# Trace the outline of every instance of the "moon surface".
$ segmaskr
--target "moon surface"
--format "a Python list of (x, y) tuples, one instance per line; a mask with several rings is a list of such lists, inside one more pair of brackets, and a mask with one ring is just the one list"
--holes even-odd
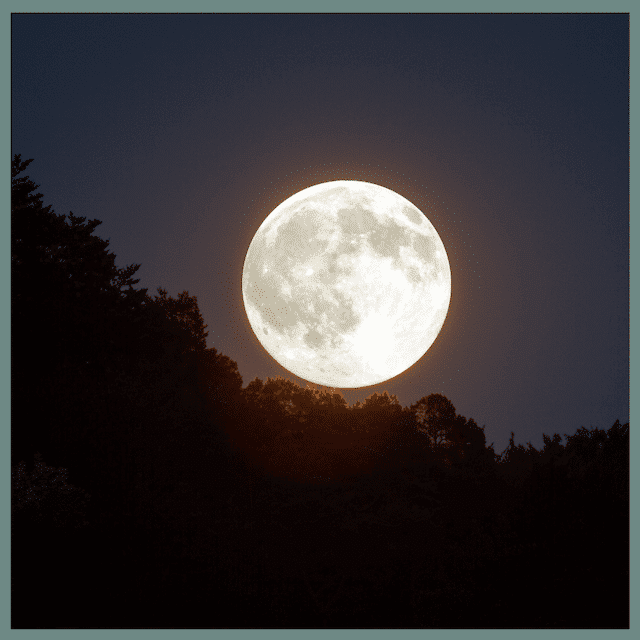
[(270, 213), (256, 232), (245, 257), (242, 281), (243, 300), (250, 325), (265, 350), (288, 371), (305, 380), (334, 388), (356, 388), (377, 384), (400, 374), (420, 359), (432, 345), (444, 323), (451, 297), (451, 272), (445, 247), (432, 224), (418, 208), (397, 193), (375, 184), (359, 181), (332, 181), (309, 187), (291, 196)]

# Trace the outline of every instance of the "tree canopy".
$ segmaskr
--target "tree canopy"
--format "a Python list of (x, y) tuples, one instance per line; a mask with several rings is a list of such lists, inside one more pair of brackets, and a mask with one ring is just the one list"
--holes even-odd
[[(340, 625), (357, 615), (368, 624), (396, 626), (410, 620), (447, 627), (460, 621), (460, 606), (490, 626), (525, 621), (565, 622), (588, 592), (604, 584), (603, 608), (582, 609), (583, 618), (600, 623), (622, 619), (628, 568), (624, 537), (628, 534), (629, 425), (617, 422), (608, 430), (579, 428), (573, 435), (543, 434), (543, 449), (516, 444), (514, 431), (504, 452), (497, 456), (475, 420), (458, 414), (451, 400), (439, 392), (426, 395), (407, 408), (385, 391), (349, 407), (340, 390), (303, 387), (283, 377), (251, 380), (245, 387), (236, 362), (206, 344), (208, 333), (195, 296), (185, 290), (175, 298), (159, 287), (155, 296), (135, 287), (138, 264), (119, 269), (106, 241), (94, 235), (100, 221), (55, 214), (24, 171), (29, 164), (16, 155), (12, 164), (12, 503), (14, 600), (29, 609), (20, 622), (43, 627), (76, 625), (79, 610), (94, 627), (107, 607), (119, 611), (129, 601), (134, 623), (146, 616), (139, 611), (201, 611), (210, 616), (212, 597), (228, 597), (215, 613), (222, 626), (245, 621), (248, 608), (276, 625), (316, 621), (306, 607), (311, 601), (323, 624)], [(604, 561), (592, 551), (586, 531), (602, 531), (601, 520), (606, 520)], [(504, 584), (534, 584), (523, 606)], [(561, 604), (549, 614), (547, 601), (535, 600), (543, 583)], [(118, 576), (118, 595), (101, 579), (110, 572)]]

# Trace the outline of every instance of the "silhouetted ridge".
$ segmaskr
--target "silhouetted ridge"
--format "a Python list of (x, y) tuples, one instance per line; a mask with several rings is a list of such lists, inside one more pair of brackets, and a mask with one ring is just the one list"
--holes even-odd
[(156, 628), (160, 627), (389, 628), (629, 628), (629, 424), (615, 423), (609, 430), (579, 428), (573, 435), (543, 435), (543, 449), (514, 444), (514, 431), (503, 454), (497, 455), (474, 419), (457, 414), (453, 403), (442, 394), (428, 394), (407, 408), (385, 392), (349, 407), (339, 391), (304, 388), (284, 378), (254, 379), (244, 387), (236, 362), (206, 345), (207, 332), (196, 298), (184, 290), (175, 300), (159, 287), (157, 297), (133, 288), (138, 264), (119, 270), (107, 243), (92, 234), (101, 222), (56, 215), (24, 172), (29, 163), (16, 154), (12, 164), (12, 628)]

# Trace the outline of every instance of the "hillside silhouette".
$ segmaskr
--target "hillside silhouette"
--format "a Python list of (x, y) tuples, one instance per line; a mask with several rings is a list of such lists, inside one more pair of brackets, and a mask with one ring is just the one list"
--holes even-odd
[(458, 414), (450, 398), (430, 392), (407, 408), (385, 392), (349, 407), (339, 391), (313, 389), (282, 378), (254, 379), (245, 386), (236, 362), (206, 345), (207, 329), (195, 296), (134, 288), (138, 264), (119, 269), (107, 243), (93, 234), (101, 221), (56, 214), (25, 172), (31, 161), (12, 160), (11, 251), (12, 465), (11, 628), (629, 628), (629, 425), (617, 421), (607, 430), (581, 428), (572, 434), (544, 434), (542, 450), (511, 442), (499, 455), (475, 420)]

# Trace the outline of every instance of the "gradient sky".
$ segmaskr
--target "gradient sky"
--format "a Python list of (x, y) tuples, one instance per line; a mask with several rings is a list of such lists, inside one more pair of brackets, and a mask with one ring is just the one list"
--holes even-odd
[(408, 372), (380, 385), (343, 392), (349, 404), (385, 389), (405, 406), (432, 392), (444, 393), (463, 416), (474, 418), (500, 453), (514, 430), (516, 443), (542, 445), (542, 433), (572, 434), (579, 426), (609, 428), (615, 420), (629, 421), (629, 16), (622, 14), (468, 15), (12, 15), (12, 152), (34, 160), (27, 172), (56, 212), (103, 220), (95, 233), (109, 241), (119, 267), (141, 263), (139, 287), (195, 294), (209, 333), (207, 343), (237, 361), (245, 385), (254, 378), (281, 375), (306, 384), (284, 369), (259, 345), (245, 316), (241, 291), (242, 264), (250, 241), (264, 218), (287, 196), (319, 182), (342, 179), (367, 180), (395, 190), (415, 204), (433, 223), (446, 246), (452, 271), (452, 301), (443, 329), (431, 349)]

